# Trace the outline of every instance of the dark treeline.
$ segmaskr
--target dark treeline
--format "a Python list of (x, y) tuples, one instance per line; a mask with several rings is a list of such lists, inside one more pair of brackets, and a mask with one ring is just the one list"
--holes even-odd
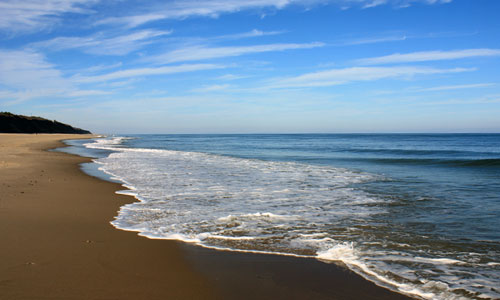
[(0, 132), (3, 133), (58, 133), (81, 134), (89, 134), (89, 131), (73, 127), (69, 125), (35, 116), (28, 116), (18, 115), (7, 112), (0, 112)]

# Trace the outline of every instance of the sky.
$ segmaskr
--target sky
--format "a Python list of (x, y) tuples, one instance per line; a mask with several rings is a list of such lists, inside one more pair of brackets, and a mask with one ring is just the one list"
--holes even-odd
[(0, 0), (0, 111), (46, 117), (99, 133), (327, 133), (422, 132), (500, 132), (500, 0), (211, 0), (146, 1), (122, 0)]

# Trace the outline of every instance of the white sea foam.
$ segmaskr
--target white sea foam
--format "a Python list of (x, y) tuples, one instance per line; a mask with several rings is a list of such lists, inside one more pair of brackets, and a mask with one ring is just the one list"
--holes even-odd
[(84, 144), (87, 148), (97, 149), (110, 150), (115, 150), (117, 146), (118, 146), (123, 143), (124, 140), (130, 139), (131, 138), (123, 137), (112, 137), (108, 138), (101, 138), (93, 140), (93, 142)]
[(262, 213), (258, 212), (256, 213), (237, 215), (230, 215), (223, 217), (218, 218), (217, 221), (222, 222), (231, 222), (249, 220), (260, 220), (270, 222), (276, 222), (286, 220), (296, 219), (300, 217), (298, 216), (291, 216), (279, 215), (268, 212)]
[[(120, 180), (129, 189), (118, 193), (134, 196), (140, 201), (123, 206), (112, 224), (117, 228), (133, 231), (150, 238), (179, 240), (217, 249), (259, 253), (270, 253), (306, 257), (316, 257), (323, 261), (341, 261), (353, 270), (368, 279), (388, 288), (425, 299), (460, 299), (464, 297), (500, 297), (500, 291), (487, 289), (500, 281), (499, 263), (495, 262), (478, 263), (482, 255), (466, 253), (461, 256), (451, 253), (438, 253), (392, 235), (390, 229), (384, 237), (379, 227), (371, 229), (371, 218), (389, 213), (387, 204), (389, 200), (381, 198), (357, 188), (357, 184), (379, 180), (379, 176), (337, 168), (290, 162), (278, 162), (246, 159), (201, 153), (154, 149), (128, 148), (122, 146), (125, 138), (113, 137), (90, 142), (86, 147), (116, 151), (107, 157), (96, 160), (103, 171)], [(484, 269), (481, 274), (473, 273), (464, 275), (469, 269), (479, 266)], [(463, 289), (470, 293), (464, 296)]]
[(357, 261), (358, 257), (355, 253), (354, 247), (352, 242), (349, 243), (347, 242), (337, 244), (331, 248), (327, 249), (328, 250), (318, 252), (317, 257), (324, 260), (331, 261), (341, 261), (345, 263), (352, 263)]
[(231, 240), (235, 241), (242, 240), (253, 240), (258, 239), (258, 237), (242, 236), (244, 237), (226, 236), (215, 235), (211, 235), (206, 238), (220, 239), (225, 240)]
[(423, 263), (434, 265), (453, 265), (455, 264), (460, 265), (464, 265), (468, 263), (456, 259), (444, 258), (433, 258), (413, 256), (405, 256), (400, 254), (398, 255), (388, 255), (381, 257), (377, 257), (378, 260), (393, 261), (409, 262), (416, 263), (414, 262)]

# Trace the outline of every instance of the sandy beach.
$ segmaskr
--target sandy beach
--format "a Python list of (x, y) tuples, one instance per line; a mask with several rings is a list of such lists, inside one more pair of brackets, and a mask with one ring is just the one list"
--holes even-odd
[(44, 135), (0, 134), (0, 299), (242, 299), (411, 299), (404, 296), (379, 287), (341, 266), (323, 263), (316, 260), (290, 257), (218, 251), (207, 249), (173, 241), (155, 240), (139, 237), (136, 233), (117, 230), (109, 223), (116, 215), (119, 207), (135, 199), (114, 193), (122, 187), (118, 184), (104, 181), (87, 175), (77, 166), (91, 159), (58, 152), (45, 151), (65, 145), (60, 141), (66, 139), (89, 138), (81, 135)]

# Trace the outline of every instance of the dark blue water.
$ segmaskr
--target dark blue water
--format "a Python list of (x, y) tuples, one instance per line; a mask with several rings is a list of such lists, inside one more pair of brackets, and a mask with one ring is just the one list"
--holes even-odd
[[(129, 224), (125, 221), (137, 217), (134, 206), (124, 211), (117, 227), (141, 232), (147, 236), (170, 238), (175, 233), (187, 240), (198, 240), (201, 245), (246, 250), (253, 250), (315, 256), (328, 260), (342, 260), (350, 267), (368, 278), (391, 288), (429, 299), (500, 298), (500, 134), (277, 134), (273, 135), (125, 135), (129, 138), (93, 147), (99, 151), (114, 150), (120, 152), (100, 161), (106, 171), (122, 179), (137, 190), (134, 195), (143, 200), (141, 211), (150, 204), (151, 211), (169, 210), (169, 217), (150, 216), (160, 225)], [(207, 203), (214, 212), (213, 219), (179, 218), (197, 210), (197, 206), (185, 207), (190, 200), (198, 203), (202, 199), (212, 199)], [(237, 230), (222, 228), (221, 220), (240, 224)], [(132, 163), (135, 170), (148, 169), (135, 177), (130, 175)], [(246, 241), (259, 235), (258, 240), (266, 239), (265, 245)], [(182, 204), (175, 206), (163, 206), (180, 199)], [(162, 178), (153, 185), (149, 185), (152, 177)], [(284, 221), (287, 215), (303, 219)], [(224, 235), (224, 243), (212, 240)], [(254, 189), (260, 194), (240, 191)], [(275, 221), (261, 220), (276, 216)], [(296, 210), (289, 204), (293, 199)], [(192, 177), (193, 183), (184, 185)], [(175, 217), (176, 222), (165, 221)], [(218, 192), (206, 193), (213, 188)], [(234, 177), (242, 180), (233, 183)], [(202, 234), (212, 234), (209, 239)]]

